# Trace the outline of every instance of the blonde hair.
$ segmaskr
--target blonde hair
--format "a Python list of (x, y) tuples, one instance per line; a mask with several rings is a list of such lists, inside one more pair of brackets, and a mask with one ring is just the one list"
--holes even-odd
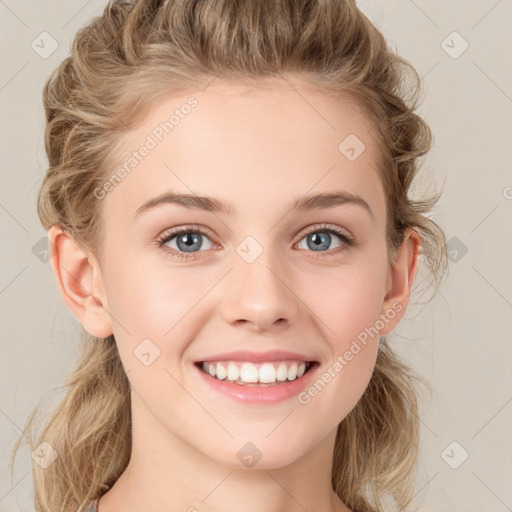
[[(422, 237), (421, 255), (437, 290), (447, 267), (444, 231), (426, 216), (441, 195), (417, 201), (409, 197), (410, 187), (419, 169), (418, 159), (430, 150), (433, 138), (427, 123), (415, 112), (422, 84), (415, 69), (388, 46), (384, 37), (356, 6), (355, 0), (117, 0), (110, 0), (103, 13), (77, 32), (70, 54), (46, 80), (43, 97), (46, 115), (45, 148), (50, 162), (38, 197), (38, 213), (45, 230), (56, 224), (72, 235), (78, 245), (99, 255), (101, 251), (102, 220), (94, 189), (105, 180), (108, 160), (121, 134), (134, 127), (151, 105), (174, 92), (198, 89), (222, 74), (223, 78), (258, 84), (265, 78), (279, 78), (284, 72), (294, 73), (308, 86), (335, 96), (355, 99), (375, 126), (379, 143), (379, 170), (386, 195), (387, 221), (386, 238), (391, 259), (403, 238), (404, 230), (411, 227)], [(101, 340), (84, 333), (80, 355), (70, 377), (62, 384), (68, 391), (39, 436), (34, 434), (35, 408), (24, 427), (32, 448), (47, 441), (59, 456), (46, 470), (33, 463), (36, 511), (49, 512), (79, 510), (114, 484), (129, 462), (131, 447), (130, 384), (123, 369), (113, 335)], [(384, 500), (391, 499), (402, 511), (412, 503), (419, 439), (417, 384), (423, 380), (394, 354), (385, 338), (381, 337), (375, 369), (361, 400), (339, 425), (334, 452), (332, 485), (342, 501), (355, 512), (385, 511)]]

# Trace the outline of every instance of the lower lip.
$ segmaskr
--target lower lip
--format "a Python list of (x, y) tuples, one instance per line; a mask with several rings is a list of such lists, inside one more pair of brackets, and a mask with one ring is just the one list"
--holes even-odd
[(219, 380), (204, 372), (194, 364), (194, 368), (199, 372), (203, 381), (215, 391), (228, 396), (242, 402), (249, 403), (274, 404), (291, 398), (297, 395), (308, 386), (315, 374), (320, 364), (314, 363), (310, 370), (301, 377), (292, 381), (288, 381), (280, 384), (269, 386), (261, 386), (243, 385)]

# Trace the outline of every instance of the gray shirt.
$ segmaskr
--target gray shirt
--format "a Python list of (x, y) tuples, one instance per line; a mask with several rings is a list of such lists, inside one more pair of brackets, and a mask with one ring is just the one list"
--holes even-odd
[(97, 501), (99, 500), (94, 500), (96, 501), (91, 502), (89, 506), (85, 510), (85, 512), (97, 512)]

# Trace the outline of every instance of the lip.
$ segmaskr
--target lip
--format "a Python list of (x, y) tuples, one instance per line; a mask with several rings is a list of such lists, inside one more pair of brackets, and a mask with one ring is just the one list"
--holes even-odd
[[(200, 375), (201, 380), (215, 393), (218, 393), (243, 403), (268, 405), (282, 402), (296, 396), (302, 391), (309, 386), (312, 380), (314, 379), (320, 365), (318, 362), (314, 362), (308, 372), (298, 379), (271, 386), (256, 386), (242, 385), (219, 380), (206, 373), (196, 364), (192, 365)], [(229, 353), (231, 358), (233, 353)], [(302, 357), (301, 360), (307, 360)]]
[(289, 360), (295, 360), (307, 362), (318, 362), (314, 357), (310, 357), (305, 355), (289, 351), (279, 350), (274, 350), (263, 352), (258, 352), (243, 350), (234, 351), (221, 353), (196, 361), (196, 363), (201, 362), (232, 361), (244, 361), (256, 363), (263, 362), (269, 362)]

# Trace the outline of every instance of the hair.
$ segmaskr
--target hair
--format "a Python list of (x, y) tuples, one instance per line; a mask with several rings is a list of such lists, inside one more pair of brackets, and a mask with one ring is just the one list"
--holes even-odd
[[(411, 199), (411, 185), (420, 168), (419, 159), (430, 150), (434, 140), (427, 124), (416, 112), (422, 83), (414, 67), (392, 49), (380, 32), (356, 6), (355, 0), (132, 0), (110, 0), (103, 12), (77, 31), (70, 54), (49, 76), (42, 91), (46, 117), (45, 146), (49, 164), (38, 195), (38, 215), (46, 231), (56, 223), (82, 248), (100, 256), (103, 223), (98, 199), (93, 192), (98, 183), (104, 183), (109, 160), (121, 134), (133, 128), (154, 103), (172, 94), (205, 86), (216, 77), (256, 85), (267, 79), (278, 79), (292, 73), (304, 86), (341, 98), (349, 97), (361, 107), (376, 130), (379, 150), (379, 170), (386, 196), (386, 239), (390, 259), (402, 241), (405, 229), (412, 228), (421, 236), (420, 259), (427, 267), (436, 291), (447, 268), (445, 237), (439, 225), (427, 216), (440, 197), (440, 193), (425, 199)], [(67, 391), (61, 403), (53, 410), (40, 435), (34, 433), (36, 407), (24, 426), (32, 449), (46, 441), (59, 456), (46, 470), (33, 463), (36, 511), (48, 512), (80, 510), (112, 486), (127, 466), (131, 451), (130, 385), (122, 365), (113, 335), (101, 339), (84, 332), (75, 368), (62, 385)], [(374, 372), (359, 402), (338, 426), (332, 470), (332, 488), (353, 512), (384, 511), (386, 499), (403, 511), (412, 504), (419, 445), (418, 391), (415, 386), (424, 380), (405, 364), (381, 336)], [(10, 467), (21, 442), (21, 436), (14, 449)]]

